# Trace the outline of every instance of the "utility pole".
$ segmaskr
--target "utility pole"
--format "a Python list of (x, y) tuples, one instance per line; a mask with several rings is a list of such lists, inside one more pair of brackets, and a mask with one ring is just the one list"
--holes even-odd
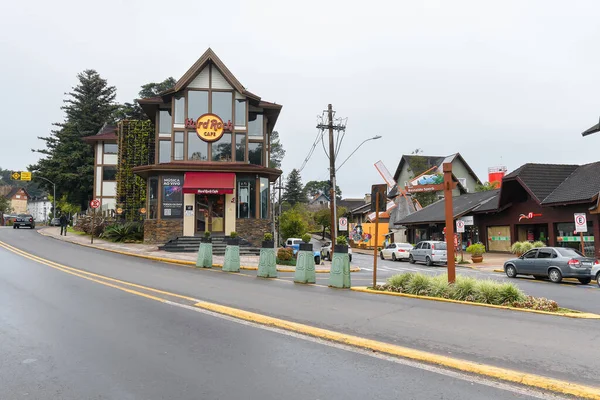
[(330, 188), (331, 226), (331, 252), (333, 255), (336, 239), (336, 193), (335, 170), (335, 147), (334, 138), (333, 115), (332, 105), (328, 104), (328, 119), (329, 141), (330, 174), (331, 190)]

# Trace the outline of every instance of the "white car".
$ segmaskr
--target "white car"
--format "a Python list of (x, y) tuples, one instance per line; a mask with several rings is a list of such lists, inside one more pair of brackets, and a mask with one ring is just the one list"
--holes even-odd
[(600, 288), (600, 263), (599, 265), (597, 260), (596, 263), (593, 267), (591, 271), (591, 273), (592, 279), (596, 279), (597, 283), (597, 284)]
[(410, 255), (410, 250), (414, 249), (411, 244), (405, 243), (391, 243), (380, 251), (380, 257), (382, 260), (386, 259), (390, 259), (394, 261), (401, 260), (408, 260)]
[[(331, 260), (331, 242), (327, 242), (321, 249), (321, 258), (324, 260)], [(352, 260), (352, 248), (348, 246), (348, 251), (349, 259), (350, 263)]]

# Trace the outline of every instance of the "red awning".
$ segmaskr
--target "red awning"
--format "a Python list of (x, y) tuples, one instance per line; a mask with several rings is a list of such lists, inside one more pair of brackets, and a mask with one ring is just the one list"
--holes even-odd
[(235, 173), (207, 172), (186, 172), (185, 174), (183, 190), (184, 193), (203, 194), (233, 194), (235, 178)]

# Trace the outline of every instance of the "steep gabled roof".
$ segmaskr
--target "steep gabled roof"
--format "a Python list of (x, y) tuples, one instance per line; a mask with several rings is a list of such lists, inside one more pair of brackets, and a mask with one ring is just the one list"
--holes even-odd
[(517, 180), (532, 196), (540, 204), (580, 166), (576, 165), (544, 164), (539, 164), (527, 163), (504, 177), (503, 182)]
[(586, 130), (587, 131), (582, 132), (582, 136), (586, 136), (595, 133), (600, 132), (600, 123), (599, 123), (595, 125)]
[[(475, 180), (477, 183), (481, 183), (478, 177), (462, 156), (460, 153), (455, 153), (448, 156), (435, 156), (413, 155), (403, 155), (401, 159), (394, 175), (394, 179), (397, 183), (397, 181), (403, 168), (404, 164), (408, 164), (408, 166), (411, 170), (415, 170), (414, 169), (411, 164), (418, 158), (425, 159), (427, 169), (437, 166), (441, 170), (443, 163), (452, 163), (457, 159), (461, 161), (469, 173)], [(400, 183), (401, 186), (404, 183)]]
[(364, 199), (352, 199), (348, 198), (346, 199), (341, 199), (336, 202), (337, 206), (344, 207), (349, 211), (366, 204)]
[(29, 198), (29, 194), (25, 188), (19, 187), (14, 187), (4, 196), (8, 199), (12, 199), (13, 196), (17, 194), (20, 190), (22, 190), (24, 191), (26, 196)]
[(117, 126), (112, 124), (105, 123), (102, 127), (97, 133), (96, 135), (88, 136), (82, 138), (82, 140), (88, 142), (88, 143), (101, 140), (106, 141), (118, 141), (117, 132)]
[(579, 202), (590, 202), (600, 191), (600, 162), (596, 162), (580, 166), (574, 171), (553, 191), (541, 202), (544, 205)]

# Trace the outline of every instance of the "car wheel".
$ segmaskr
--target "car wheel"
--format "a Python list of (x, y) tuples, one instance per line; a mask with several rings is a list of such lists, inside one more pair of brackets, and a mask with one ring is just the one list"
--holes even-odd
[(415, 259), (414, 261), (413, 255), (409, 255), (409, 263), (411, 264), (415, 264)]
[(16, 229), (18, 227), (15, 225), (13, 225), (13, 229)]
[(560, 271), (558, 269), (554, 268), (549, 271), (549, 279), (554, 283), (560, 283), (562, 280), (562, 275)]
[(600, 287), (600, 271), (596, 276), (597, 285)]
[(517, 272), (516, 268), (512, 265), (509, 265), (505, 267), (505, 272), (508, 278), (515, 278), (517, 274)]
[(430, 257), (428, 255), (426, 258), (426, 266), (432, 266), (433, 264), (433, 263)]
[(315, 265), (320, 265), (321, 263), (321, 258), (318, 256), (316, 256), (315, 259)]
[(384, 256), (382, 252), (380, 252), (380, 259), (383, 260), (385, 259)]
[(396, 256), (393, 252), (392, 257), (392, 261), (396, 262), (397, 260)]
[(590, 283), (591, 281), (591, 277), (586, 277), (588, 278), (578, 278), (579, 282), (584, 285), (586, 285)]

